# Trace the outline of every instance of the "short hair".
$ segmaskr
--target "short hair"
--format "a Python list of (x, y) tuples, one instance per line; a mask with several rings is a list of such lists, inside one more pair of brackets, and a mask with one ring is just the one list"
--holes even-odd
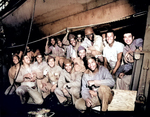
[(55, 40), (55, 37), (51, 36), (53, 37), (50, 37), (50, 40), (53, 39)]
[(106, 34), (109, 33), (113, 33), (115, 36), (115, 31), (111, 29), (109, 29), (106, 33)]
[(73, 61), (70, 59), (65, 59), (64, 61), (64, 65), (69, 64), (67, 63), (73, 64)]
[(39, 54), (40, 55), (42, 56), (42, 55), (39, 51), (36, 56), (36, 58)]
[(131, 33), (133, 37), (134, 33), (132, 29), (128, 29), (127, 31), (126, 29), (123, 33), (123, 35), (129, 33)]
[(52, 59), (55, 61), (55, 57), (49, 55), (47, 59), (47, 64), (51, 58)]
[(96, 60), (95, 56), (91, 54), (87, 54), (86, 57), (87, 62), (89, 59), (94, 59), (96, 62)]
[(75, 36), (74, 34), (69, 34), (69, 38), (68, 36), (69, 42), (73, 37), (76, 41)]
[(59, 40), (60, 42), (61, 40), (61, 39), (57, 37), (56, 40), (57, 44)]
[(15, 55), (12, 56), (12, 60), (15, 56), (16, 57), (18, 58), (18, 61), (20, 61), (20, 57), (19, 56), (15, 54)]

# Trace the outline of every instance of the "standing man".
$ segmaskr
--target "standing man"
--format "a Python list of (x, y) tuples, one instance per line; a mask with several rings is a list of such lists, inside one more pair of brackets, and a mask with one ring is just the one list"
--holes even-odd
[(121, 64), (122, 56), (124, 45), (122, 43), (115, 41), (116, 37), (114, 34), (114, 31), (112, 30), (108, 30), (107, 35), (107, 41), (108, 45), (104, 47), (103, 53), (104, 61), (104, 66), (110, 70), (113, 70), (111, 71), (112, 75), (116, 75), (115, 74), (117, 70), (120, 66)]
[[(114, 78), (113, 80), (112, 76), (106, 68), (102, 66), (99, 66), (96, 62), (96, 58), (91, 56), (87, 56), (88, 69), (85, 72), (82, 79), (82, 88), (81, 92), (82, 98), (78, 99), (75, 104), (75, 106), (78, 110), (83, 111), (85, 111), (87, 107), (92, 107), (92, 108), (99, 105), (102, 105), (102, 111), (107, 111), (108, 107), (108, 105), (111, 101), (113, 96), (111, 88), (114, 86)], [(92, 86), (96, 87), (92, 90)], [(102, 101), (99, 101), (99, 97), (100, 99)]]
[[(30, 59), (26, 54), (23, 58), (22, 63), (23, 61), (23, 64), (20, 69), (18, 76), (16, 80), (17, 83), (21, 83), (21, 87), (20, 85), (16, 90), (17, 95), (19, 95), (21, 100), (22, 105), (23, 104), (29, 101), (29, 103), (40, 104), (44, 103), (43, 102), (42, 96), (40, 94), (37, 90), (36, 83), (36, 78), (41, 78), (42, 76), (42, 72), (39, 70), (37, 69), (33, 69), (35, 68), (31, 65), (30, 64)], [(27, 95), (28, 93), (29, 97)]]
[(71, 59), (66, 59), (64, 62), (64, 71), (63, 69), (60, 75), (60, 77), (58, 81), (58, 88), (55, 89), (55, 93), (61, 104), (62, 103), (64, 105), (72, 103), (71, 100), (73, 101), (73, 104), (75, 104), (76, 100), (80, 98), (80, 92), (81, 82), (82, 72), (74, 72), (73, 65), (73, 63)]
[(91, 27), (87, 27), (85, 30), (85, 36), (84, 40), (81, 44), (81, 46), (83, 46), (86, 50), (87, 53), (90, 53), (97, 58), (99, 58), (101, 62), (102, 61), (103, 61), (102, 55), (103, 47), (102, 37), (98, 35), (95, 35), (95, 34), (92, 28)]

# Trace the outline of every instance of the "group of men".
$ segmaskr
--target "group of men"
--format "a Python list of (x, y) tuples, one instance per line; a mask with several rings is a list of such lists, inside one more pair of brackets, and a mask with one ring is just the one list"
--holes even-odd
[[(80, 111), (85, 111), (89, 107), (94, 107), (100, 105), (102, 106), (102, 111), (107, 111), (109, 102), (110, 104), (113, 97), (113, 93), (112, 88), (123, 89), (128, 90), (130, 79), (131, 72), (133, 67), (134, 57), (134, 53), (137, 48), (140, 51), (142, 51), (143, 40), (141, 38), (135, 39), (131, 32), (124, 33), (123, 38), (126, 45), (125, 47), (121, 42), (115, 41), (116, 37), (113, 30), (108, 30), (106, 34), (102, 37), (98, 35), (96, 35), (91, 27), (87, 27), (85, 30), (85, 37), (82, 41), (81, 34), (77, 35), (77, 39), (74, 34), (69, 34), (69, 30), (62, 41), (58, 38), (51, 37), (50, 42), (51, 46), (48, 45), (50, 39), (47, 39), (45, 50), (45, 61), (42, 59), (44, 58), (39, 51), (36, 55), (36, 62), (31, 63), (30, 57), (26, 54), (23, 56), (22, 61), (23, 65), (19, 66), (19, 58), (16, 54), (13, 57), (14, 66), (10, 68), (9, 73), (9, 78), (11, 82), (11, 86), (13, 80), (15, 82), (16, 92), (20, 97), (22, 104), (27, 103), (42, 104), (44, 100), (50, 93), (54, 93), (58, 99), (61, 104), (65, 106), (72, 104)], [(5, 93), (8, 93), (9, 87)]]

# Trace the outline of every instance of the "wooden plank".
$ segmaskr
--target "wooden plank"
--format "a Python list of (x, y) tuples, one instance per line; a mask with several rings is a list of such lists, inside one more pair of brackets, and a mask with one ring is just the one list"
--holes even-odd
[(134, 111), (134, 106), (136, 105), (134, 105), (136, 98), (137, 91), (123, 90), (121, 90), (113, 89), (114, 93), (114, 96), (112, 101), (110, 105), (109, 103), (108, 110), (109, 111)]
[[(112, 101), (109, 105), (108, 107), (108, 111), (134, 111), (136, 97), (137, 91), (123, 90), (121, 90), (113, 89), (114, 93), (114, 96)], [(93, 109), (99, 111), (100, 111), (100, 106), (96, 106), (98, 107), (94, 107)]]

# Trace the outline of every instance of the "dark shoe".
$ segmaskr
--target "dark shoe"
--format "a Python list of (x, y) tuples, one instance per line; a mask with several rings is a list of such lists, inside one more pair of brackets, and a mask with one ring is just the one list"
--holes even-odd
[(63, 106), (69, 106), (68, 103), (68, 101), (65, 101), (61, 103)]

